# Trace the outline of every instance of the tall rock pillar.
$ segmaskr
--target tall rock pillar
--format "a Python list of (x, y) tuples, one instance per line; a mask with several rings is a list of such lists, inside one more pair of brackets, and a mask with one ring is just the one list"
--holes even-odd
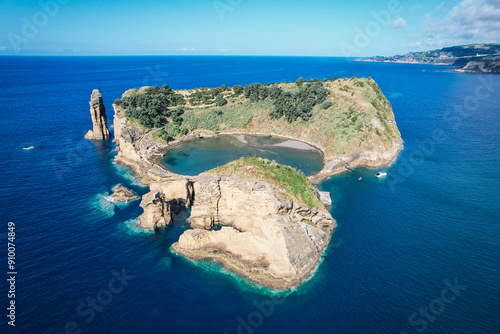
[(98, 90), (94, 89), (91, 95), (90, 107), (90, 111), (93, 125), (93, 130), (89, 130), (85, 136), (86, 139), (90, 139), (101, 140), (107, 139), (111, 136), (108, 128), (105, 108), (103, 102), (102, 96)]

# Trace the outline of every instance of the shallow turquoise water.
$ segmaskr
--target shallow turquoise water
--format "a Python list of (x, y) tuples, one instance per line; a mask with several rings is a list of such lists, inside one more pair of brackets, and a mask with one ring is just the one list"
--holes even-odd
[(281, 164), (288, 165), (302, 171), (306, 175), (312, 174), (321, 170), (323, 166), (323, 156), (318, 150), (302, 150), (285, 147), (279, 147), (271, 146), (283, 142), (283, 140), (278, 138), (254, 136), (244, 136), (245, 140), (239, 140), (234, 136), (226, 135), (217, 138), (205, 139), (184, 143), (167, 151), (163, 160), (163, 164), (171, 171), (183, 175), (195, 175), (237, 159), (245, 155), (250, 156), (254, 156), (276, 161)]

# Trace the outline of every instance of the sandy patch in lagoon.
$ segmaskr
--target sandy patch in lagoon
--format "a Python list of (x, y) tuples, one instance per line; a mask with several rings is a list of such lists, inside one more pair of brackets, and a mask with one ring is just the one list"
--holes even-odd
[[(291, 148), (299, 150), (315, 151), (317, 149), (304, 142), (293, 140), (284, 140), (280, 142), (275, 144), (259, 145), (252, 145), (250, 146), (263, 147), (284, 147)], [(248, 145), (249, 144), (247, 140), (245, 135), (234, 135), (234, 136), (240, 143)]]
[(267, 146), (274, 147), (286, 147), (301, 150), (315, 151), (317, 149), (306, 143), (300, 141), (290, 140), (285, 140), (285, 141), (275, 144), (269, 145)]

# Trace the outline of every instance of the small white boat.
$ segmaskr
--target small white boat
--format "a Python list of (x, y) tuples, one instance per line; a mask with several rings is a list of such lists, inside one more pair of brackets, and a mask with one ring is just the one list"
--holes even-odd
[(387, 172), (382, 170), (382, 171), (376, 173), (375, 175), (380, 178), (380, 177), (384, 177), (387, 176)]

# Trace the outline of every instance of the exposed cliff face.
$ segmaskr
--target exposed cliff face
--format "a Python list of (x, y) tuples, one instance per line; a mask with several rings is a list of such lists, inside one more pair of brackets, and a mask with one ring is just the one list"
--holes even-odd
[(468, 62), (466, 66), (460, 69), (455, 70), (459, 72), (476, 73), (483, 73), (500, 74), (500, 61), (492, 61), (484, 60), (482, 61), (472, 61)]
[[(152, 180), (159, 180), (165, 177), (170, 177), (175, 175), (155, 163), (155, 159), (169, 148), (184, 142), (206, 138), (210, 138), (226, 134), (238, 134), (222, 132), (216, 135), (211, 134), (207, 131), (197, 130), (170, 143), (160, 143), (153, 140), (147, 131), (140, 129), (138, 125), (129, 120), (115, 107), (114, 125), (115, 133), (115, 141), (118, 147), (118, 154), (116, 160), (134, 168), (144, 183), (148, 183)], [(324, 155), (324, 169), (308, 178), (313, 182), (318, 183), (331, 176), (339, 174), (353, 168), (360, 167), (376, 168), (386, 166), (395, 160), (403, 146), (401, 138), (393, 141), (393, 146), (388, 149), (382, 148), (378, 151), (359, 150), (343, 156)], [(267, 132), (257, 132), (256, 135), (272, 135), (294, 140), (305, 140), (302, 135), (298, 138), (279, 135)], [(309, 141), (306, 142), (324, 153), (326, 148), (320, 143)], [(245, 131), (239, 134), (246, 134)]]
[(111, 136), (108, 128), (106, 112), (103, 102), (102, 96), (98, 90), (94, 89), (91, 95), (90, 106), (90, 110), (93, 126), (93, 130), (89, 130), (85, 136), (86, 139), (90, 139), (99, 140), (109, 139)]
[[(258, 180), (241, 178), (237, 176), (221, 177), (214, 175), (201, 175), (190, 179), (174, 178), (151, 185), (151, 192), (144, 196), (141, 206), (145, 209), (140, 218), (142, 227), (151, 228), (170, 224), (172, 213), (178, 212), (184, 206), (191, 208), (191, 215), (188, 220), (193, 228), (183, 233), (178, 242), (171, 246), (174, 251), (192, 259), (212, 258), (218, 260), (229, 269), (262, 284), (278, 289), (285, 289), (297, 285), (310, 275), (318, 263), (336, 223), (326, 211), (320, 209), (303, 207), (294, 202), (282, 203), (282, 190)], [(211, 229), (219, 223), (223, 227), (218, 230)]]
[(114, 140), (117, 145), (118, 153), (115, 160), (128, 166), (134, 169), (138, 178), (142, 183), (147, 184), (153, 181), (157, 181), (163, 178), (175, 175), (169, 172), (159, 165), (154, 163), (155, 156), (159, 155), (158, 151), (164, 149), (168, 145), (155, 142), (150, 137), (147, 131), (142, 129), (136, 124), (127, 119), (123, 113), (118, 111), (116, 105), (113, 106), (115, 110), (114, 119)]
[(393, 147), (386, 151), (378, 152), (380, 151), (363, 151), (359, 150), (348, 156), (336, 158), (332, 158), (326, 161), (322, 170), (309, 177), (311, 181), (318, 184), (325, 179), (333, 175), (339, 174), (353, 168), (359, 167), (376, 168), (386, 165), (388, 165), (395, 160), (402, 148), (402, 141), (398, 141), (393, 144)]
[(193, 186), (192, 182), (184, 178), (174, 178), (150, 184), (150, 192), (143, 196), (140, 206), (144, 209), (144, 213), (139, 217), (142, 228), (154, 230), (159, 227), (166, 226), (172, 222), (173, 214), (178, 214), (184, 208), (191, 206), (193, 197)]

